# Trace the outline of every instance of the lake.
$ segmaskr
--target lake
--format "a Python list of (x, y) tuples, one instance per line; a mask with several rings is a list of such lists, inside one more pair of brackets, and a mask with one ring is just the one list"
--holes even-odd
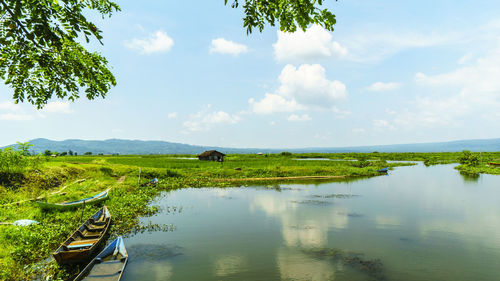
[(453, 169), (454, 165), (442, 165), (427, 167), (419, 165), (395, 168), (389, 175), (348, 181), (231, 188), (188, 188), (166, 192), (154, 202), (163, 209), (158, 215), (141, 220), (145, 223), (174, 224), (175, 231), (143, 233), (125, 239), (130, 258), (122, 280), (377, 280), (500, 280), (500, 176), (483, 175), (479, 177), (463, 176)]

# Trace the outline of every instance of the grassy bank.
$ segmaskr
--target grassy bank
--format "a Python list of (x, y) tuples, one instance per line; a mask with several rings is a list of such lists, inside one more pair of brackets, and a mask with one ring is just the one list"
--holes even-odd
[[(110, 196), (105, 203), (109, 208), (113, 217), (113, 223), (110, 230), (111, 236), (126, 235), (137, 231), (158, 230), (172, 230), (170, 225), (140, 225), (138, 218), (152, 215), (158, 211), (156, 207), (148, 205), (160, 192), (176, 188), (213, 186), (224, 187), (250, 184), (256, 179), (272, 182), (278, 180), (290, 179), (307, 181), (313, 179), (343, 177), (347, 179), (379, 175), (377, 170), (387, 166), (391, 167), (412, 164), (404, 163), (387, 163), (386, 160), (414, 160), (435, 159), (435, 162), (445, 163), (461, 156), (457, 154), (405, 154), (401, 153), (335, 154), (307, 154), (291, 155), (286, 153), (282, 155), (229, 155), (223, 163), (200, 161), (188, 155), (174, 156), (133, 155), (129, 156), (69, 156), (53, 158), (45, 158), (36, 166), (16, 170), (13, 176), (4, 176), (0, 188), (0, 222), (12, 222), (19, 219), (34, 219), (42, 224), (26, 227), (0, 225), (0, 280), (29, 280), (36, 276), (50, 277), (54, 280), (68, 280), (75, 272), (76, 268), (61, 268), (54, 261), (46, 260), (62, 241), (84, 220), (98, 210), (99, 206), (89, 206), (78, 210), (58, 212), (43, 212), (30, 201), (15, 204), (15, 202), (41, 197), (50, 202), (62, 202), (87, 197), (111, 187)], [(138, 185), (139, 175), (143, 183), (154, 177), (159, 178), (160, 182), (156, 187)], [(488, 157), (498, 157), (500, 154), (493, 154)], [(326, 159), (340, 159), (343, 161), (332, 161)], [(317, 160), (303, 160), (310, 158)], [(348, 161), (355, 159), (360, 161)]]

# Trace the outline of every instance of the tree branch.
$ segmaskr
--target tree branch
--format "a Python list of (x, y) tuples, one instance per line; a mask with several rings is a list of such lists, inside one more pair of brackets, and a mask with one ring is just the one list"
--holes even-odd
[(5, 0), (0, 0), (0, 2), (3, 6), (5, 10), (9, 13), (11, 17), (22, 30), (26, 35), (29, 40), (35, 44), (38, 48), (43, 49), (45, 48), (41, 46), (29, 36), (27, 36), (31, 34), (30, 33), (18, 19), (9, 7), (4, 1)]

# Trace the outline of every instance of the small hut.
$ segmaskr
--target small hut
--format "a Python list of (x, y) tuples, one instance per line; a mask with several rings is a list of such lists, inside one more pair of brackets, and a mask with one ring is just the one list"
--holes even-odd
[(204, 152), (199, 155), (198, 154), (198, 159), (201, 160), (214, 161), (223, 162), (223, 157), (226, 155), (222, 153), (215, 150), (210, 150)]

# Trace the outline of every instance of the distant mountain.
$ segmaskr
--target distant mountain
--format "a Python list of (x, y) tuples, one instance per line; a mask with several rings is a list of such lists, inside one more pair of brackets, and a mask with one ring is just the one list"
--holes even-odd
[(119, 139), (99, 140), (83, 140), (73, 139), (61, 141), (54, 141), (41, 138), (29, 141), (35, 146), (31, 149), (36, 153), (40, 153), (48, 150), (62, 152), (71, 150), (81, 155), (86, 152), (109, 154), (199, 154), (204, 151), (213, 149), (218, 150), (227, 154), (236, 153), (278, 153), (282, 151), (288, 151), (298, 153), (310, 153), (314, 152), (321, 153), (358, 152), (371, 152), (375, 151), (382, 152), (452, 152), (465, 150), (478, 151), (500, 151), (500, 138), (495, 139), (465, 140), (446, 142), (411, 144), (377, 145), (373, 146), (341, 147), (308, 148), (292, 149), (283, 148), (279, 149), (237, 148), (230, 148), (206, 146), (197, 146), (179, 143), (159, 141), (123, 140)]

